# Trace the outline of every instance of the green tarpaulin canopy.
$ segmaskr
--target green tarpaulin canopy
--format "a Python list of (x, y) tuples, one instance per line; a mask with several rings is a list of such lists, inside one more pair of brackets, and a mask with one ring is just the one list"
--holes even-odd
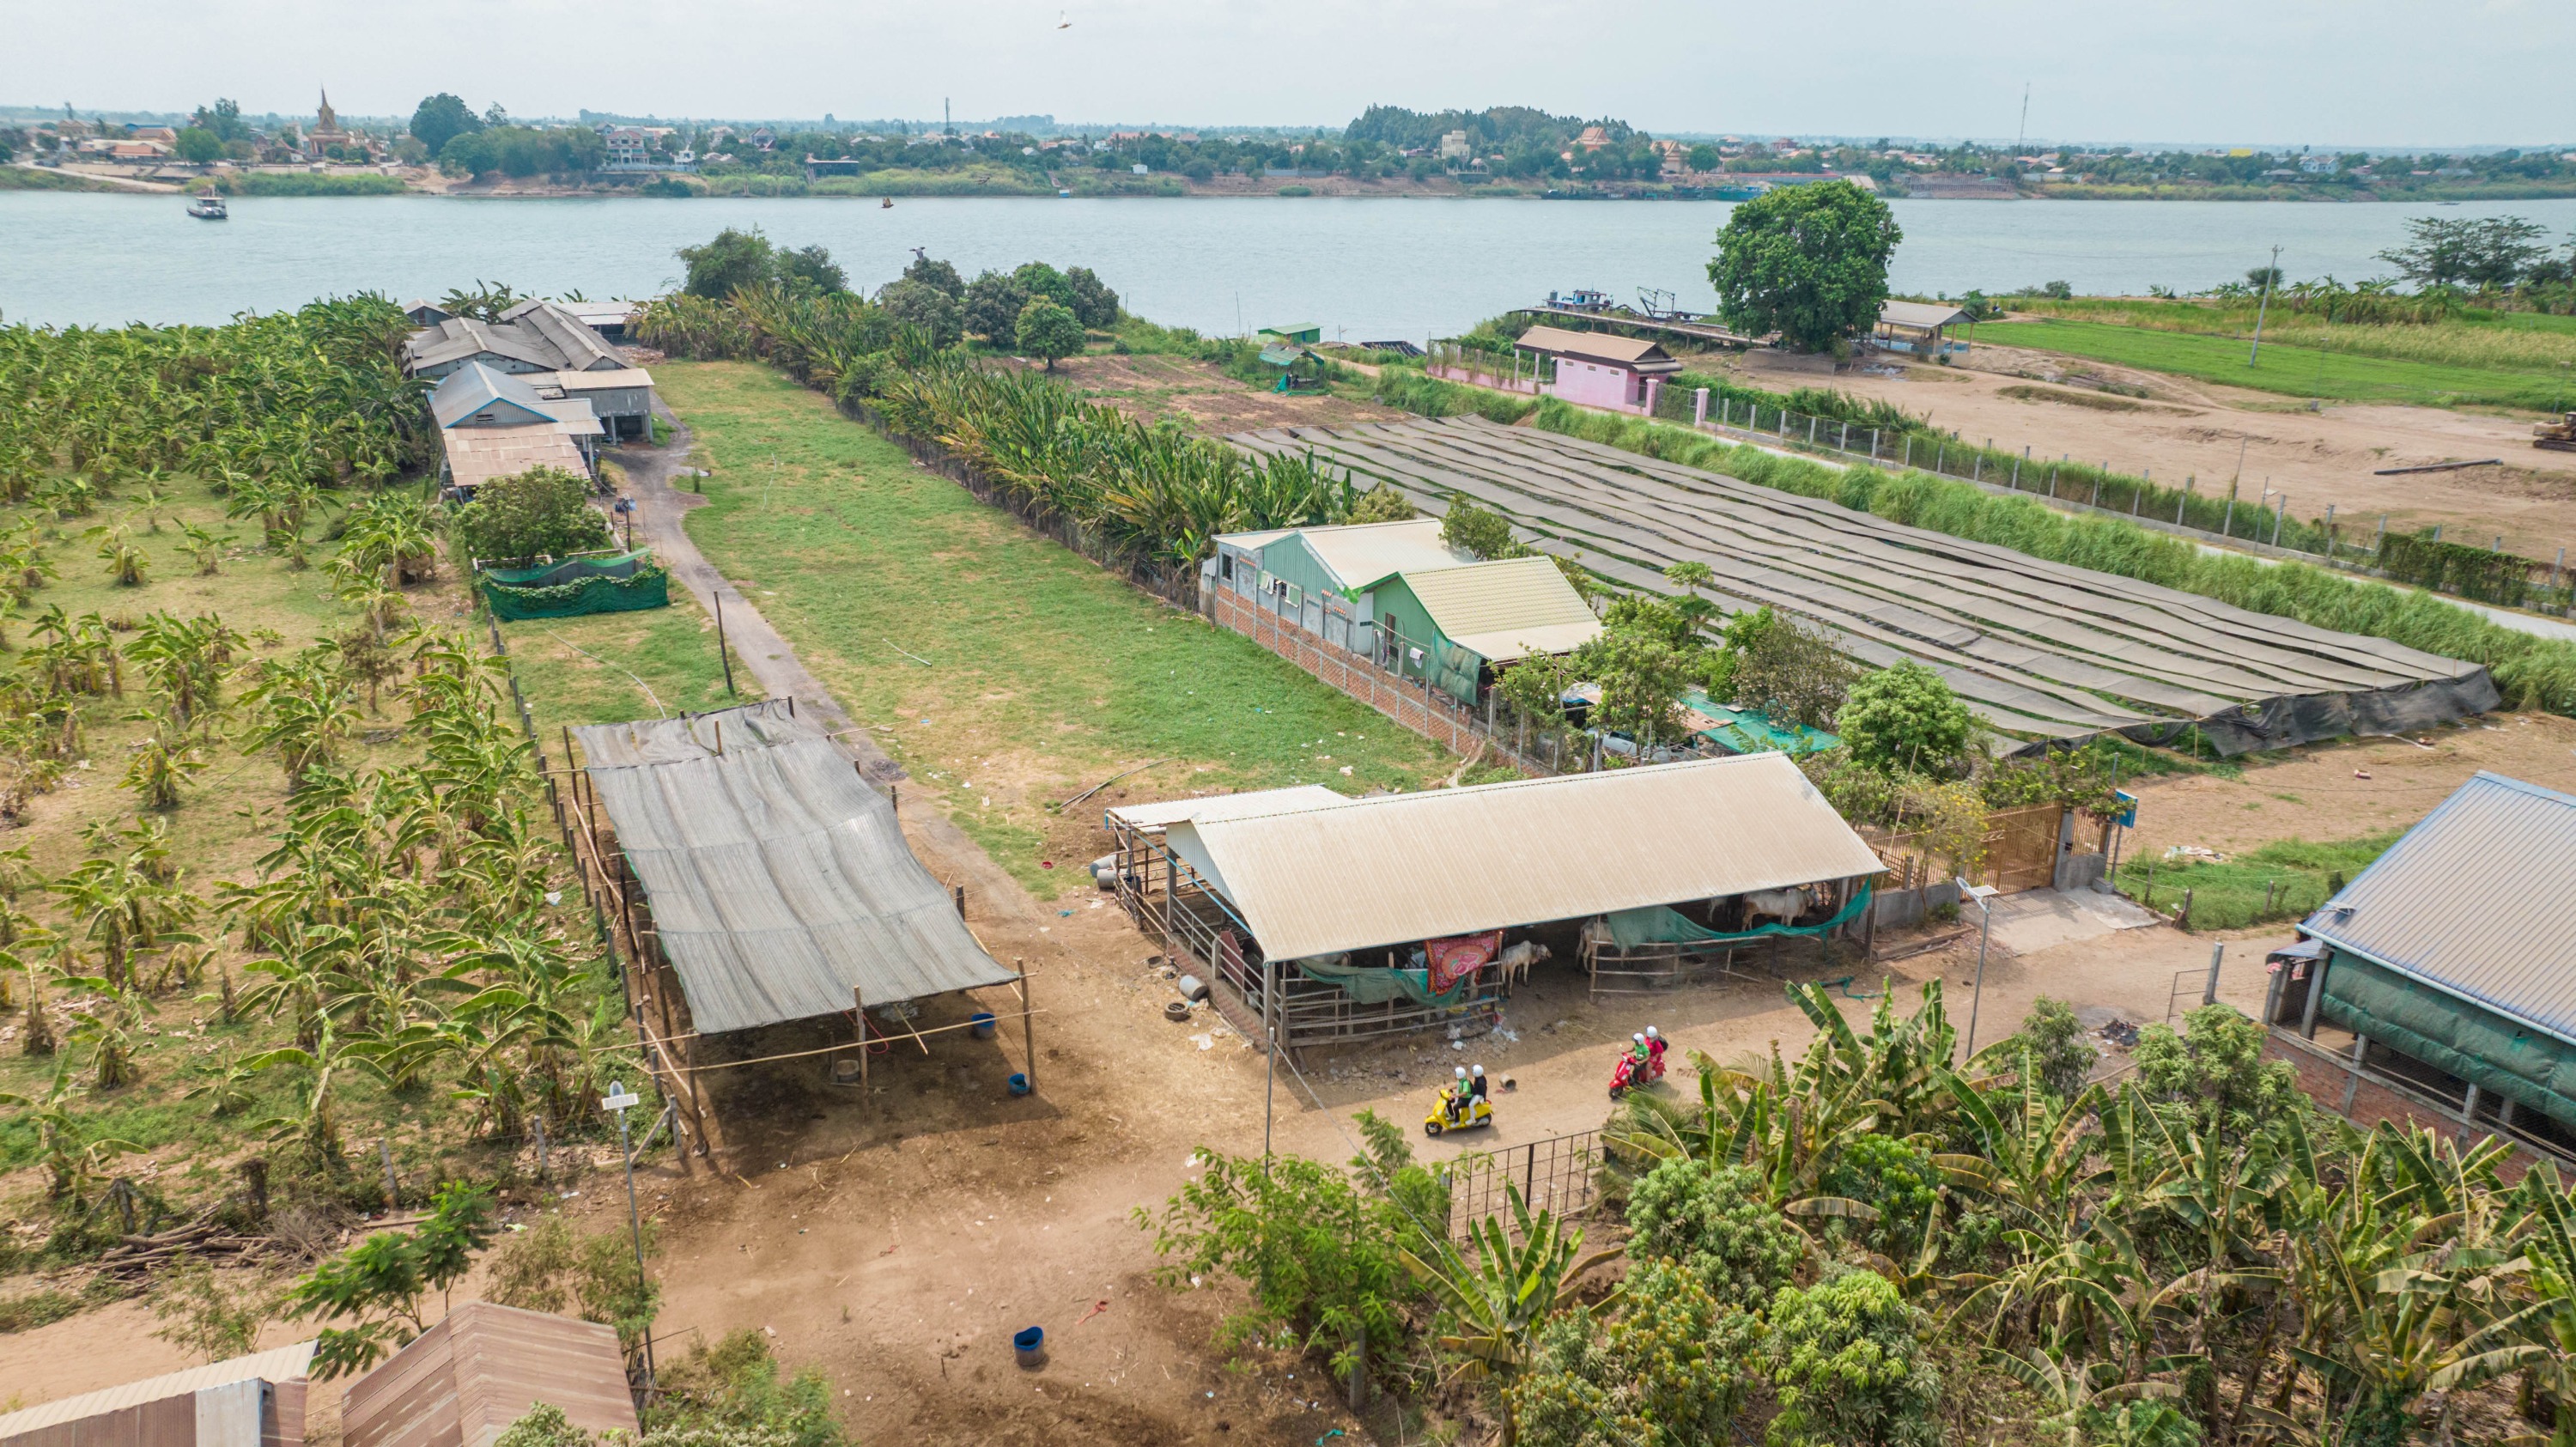
[(536, 567), (486, 569), (481, 574), (485, 596), (495, 615), (506, 620), (571, 617), (594, 613), (655, 608), (668, 606), (667, 574), (645, 550), (614, 557), (579, 558)]
[(1379, 966), (1360, 966), (1310, 959), (1291, 962), (1305, 976), (1336, 985), (1361, 1004), (1383, 1003), (1401, 996), (1427, 1006), (1440, 1007), (1462, 1004), (1469, 998), (1473, 975), (1464, 976), (1445, 994), (1434, 994), (1430, 989), (1427, 969), (1395, 969)]
[(1655, 906), (1611, 912), (1605, 916), (1614, 941), (1623, 949), (1650, 943), (1736, 943), (1776, 936), (1816, 936), (1843, 926), (1859, 916), (1872, 897), (1871, 887), (1865, 883), (1853, 898), (1829, 920), (1810, 926), (1767, 924), (1750, 931), (1727, 934), (1695, 924), (1670, 908)]

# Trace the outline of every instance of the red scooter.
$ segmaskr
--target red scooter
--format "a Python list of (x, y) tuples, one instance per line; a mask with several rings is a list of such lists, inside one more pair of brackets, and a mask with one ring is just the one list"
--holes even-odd
[(1645, 1087), (1661, 1079), (1665, 1073), (1661, 1054), (1652, 1055), (1644, 1067), (1640, 1068), (1633, 1054), (1624, 1053), (1620, 1056), (1609, 1090), (1609, 1097), (1614, 1101), (1621, 1099), (1627, 1091)]

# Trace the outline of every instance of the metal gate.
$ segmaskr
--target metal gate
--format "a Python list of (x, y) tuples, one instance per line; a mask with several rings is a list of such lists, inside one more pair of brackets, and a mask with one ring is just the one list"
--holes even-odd
[(1506, 1188), (1517, 1189), (1531, 1212), (1547, 1209), (1567, 1218), (1588, 1210), (1598, 1199), (1598, 1174), (1605, 1155), (1598, 1129), (1459, 1158), (1451, 1173), (1451, 1236), (1466, 1237), (1486, 1216), (1510, 1216)]

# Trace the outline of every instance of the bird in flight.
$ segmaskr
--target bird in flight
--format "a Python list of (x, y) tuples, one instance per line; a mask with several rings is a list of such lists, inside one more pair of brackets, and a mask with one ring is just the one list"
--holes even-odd
[(1069, 28), (1071, 23), (1065, 12), (1060, 9), (1060, 22), (1058, 28), (1060, 30)]

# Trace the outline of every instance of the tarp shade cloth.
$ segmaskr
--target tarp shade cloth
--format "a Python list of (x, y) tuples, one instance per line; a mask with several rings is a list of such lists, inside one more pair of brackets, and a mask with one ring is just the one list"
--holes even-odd
[(1402, 997), (1427, 1006), (1446, 1007), (1463, 1004), (1472, 996), (1471, 975), (1460, 977), (1446, 993), (1432, 990), (1429, 969), (1401, 969), (1333, 963), (1309, 958), (1288, 962), (1308, 977), (1338, 986), (1358, 1004), (1379, 1004)]
[(485, 597), (495, 615), (506, 620), (571, 617), (594, 613), (655, 608), (668, 606), (667, 572), (641, 551), (614, 558), (583, 558), (532, 568), (488, 569), (481, 574)]
[[(718, 1033), (850, 1011), (855, 986), (869, 1007), (1009, 982), (1017, 977), (986, 954), (960, 919), (948, 892), (909, 851), (890, 803), (860, 781), (851, 760), (815, 727), (774, 702), (710, 716), (577, 728), (597, 797), (645, 890), (664, 952), (678, 971), (697, 1030)], [(720, 725), (724, 753), (712, 751)]]
[(2509, 1100), (2570, 1127), (2576, 1127), (2576, 1048), (2533, 1028), (2473, 1005), (2338, 950), (2328, 964), (2320, 1016), (2330, 1022), (2477, 1086), (2483, 1092)]
[(1771, 923), (1746, 932), (1726, 933), (1700, 926), (1669, 908), (1657, 906), (1610, 912), (1606, 917), (1614, 941), (1623, 949), (1650, 943), (1730, 943), (1751, 941), (1776, 936), (1819, 936), (1857, 919), (1870, 901), (1872, 889), (1867, 884), (1831, 918), (1819, 924), (1802, 926)]

